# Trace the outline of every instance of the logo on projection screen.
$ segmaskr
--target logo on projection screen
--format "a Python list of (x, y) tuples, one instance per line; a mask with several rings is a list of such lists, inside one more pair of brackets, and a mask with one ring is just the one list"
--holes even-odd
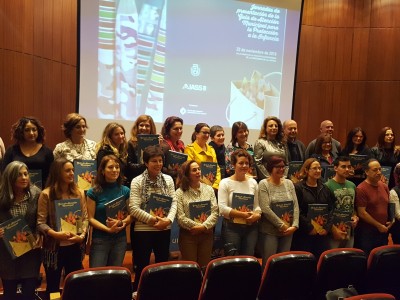
[(197, 64), (193, 64), (191, 68), (191, 75), (195, 77), (198, 77), (200, 74), (201, 70), (199, 65)]

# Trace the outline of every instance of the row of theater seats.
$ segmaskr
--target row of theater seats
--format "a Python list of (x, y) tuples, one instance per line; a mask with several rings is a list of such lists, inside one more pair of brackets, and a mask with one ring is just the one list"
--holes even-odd
[[(400, 270), (400, 244), (375, 248), (367, 258), (363, 250), (352, 248), (344, 248), (328, 250), (321, 255), (318, 260), (309, 252), (295, 251), (280, 253), (270, 257), (262, 274), (260, 264), (256, 257), (242, 256), (229, 256), (212, 260), (208, 265), (203, 276), (198, 263), (185, 261), (173, 261), (151, 265), (145, 268), (140, 279), (137, 300), (210, 300), (229, 299), (252, 300), (256, 299), (277, 300), (324, 300), (327, 291), (347, 287), (352, 284), (359, 293), (364, 295), (345, 299), (400, 299), (400, 286), (397, 274)], [(62, 300), (97, 299), (113, 299), (130, 300), (132, 296), (131, 287), (131, 275), (128, 269), (116, 267), (89, 269), (72, 273), (66, 277)]]

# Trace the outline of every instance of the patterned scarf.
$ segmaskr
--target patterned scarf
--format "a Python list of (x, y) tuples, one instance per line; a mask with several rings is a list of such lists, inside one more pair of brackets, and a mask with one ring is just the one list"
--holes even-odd
[(142, 172), (143, 177), (141, 185), (142, 189), (141, 194), (141, 198), (145, 200), (142, 203), (142, 205), (145, 206), (149, 200), (150, 194), (149, 189), (151, 186), (152, 190), (157, 189), (161, 189), (161, 194), (168, 195), (168, 191), (167, 184), (161, 172), (158, 174), (155, 181), (151, 181), (149, 175), (147, 168), (143, 173)]

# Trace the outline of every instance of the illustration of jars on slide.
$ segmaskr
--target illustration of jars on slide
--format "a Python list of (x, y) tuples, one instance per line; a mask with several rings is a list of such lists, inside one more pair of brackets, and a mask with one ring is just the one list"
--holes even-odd
[(281, 72), (274, 72), (264, 75), (258, 71), (254, 71), (251, 75), (250, 80), (245, 77), (241, 80), (231, 81), (231, 90), (230, 101), (226, 109), (226, 117), (231, 127), (236, 120), (242, 120), (243, 111), (243, 107), (247, 108), (247, 116), (246, 120), (243, 120), (249, 128), (258, 128), (266, 116), (279, 116), (280, 96), (280, 91), (272, 82), (271, 77), (279, 77), (279, 84), (281, 80)]

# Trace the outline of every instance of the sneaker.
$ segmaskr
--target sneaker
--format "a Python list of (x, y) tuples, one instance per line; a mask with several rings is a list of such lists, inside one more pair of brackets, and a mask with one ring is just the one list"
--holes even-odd
[(135, 300), (137, 299), (137, 291), (136, 291), (132, 293), (132, 299)]

